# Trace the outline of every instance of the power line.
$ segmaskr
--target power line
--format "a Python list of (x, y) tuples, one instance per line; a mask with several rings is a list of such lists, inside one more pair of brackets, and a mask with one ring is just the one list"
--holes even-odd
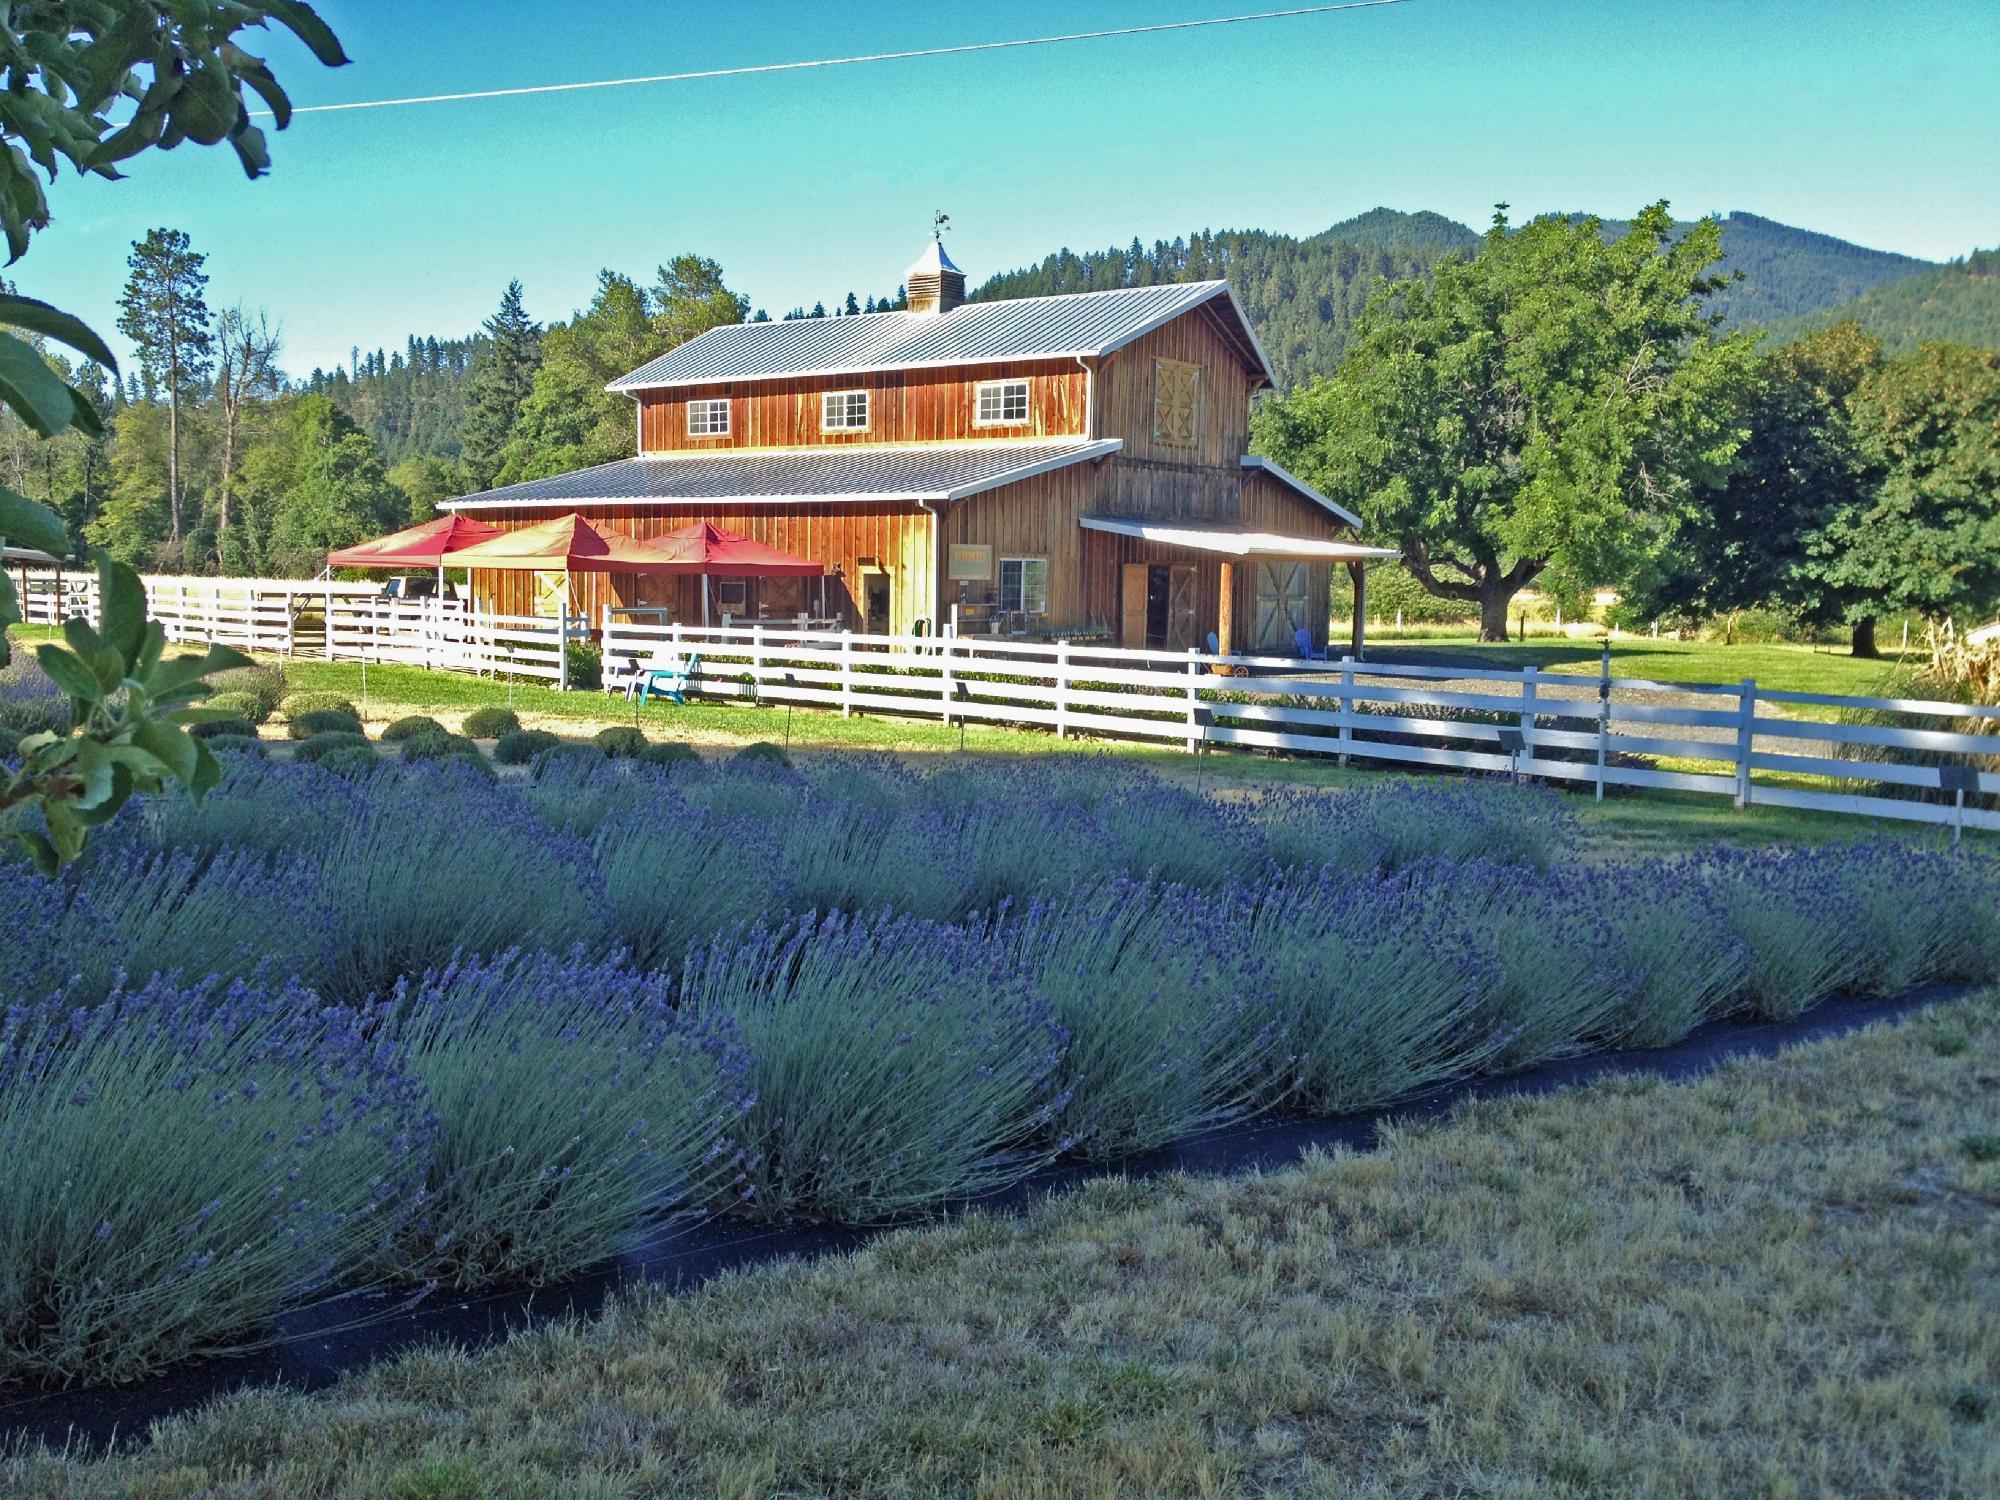
[[(785, 72), (1043, 46), (1310, 16), (1402, 4), (1408, 0), (1348, 0), (1338, 3), (1092, 31), (830, 58), (732, 67), (616, 79), (529, 86), (295, 107), (293, 114), (324, 113), (512, 97)], [(271, 111), (258, 109), (252, 115), (269, 118)]]

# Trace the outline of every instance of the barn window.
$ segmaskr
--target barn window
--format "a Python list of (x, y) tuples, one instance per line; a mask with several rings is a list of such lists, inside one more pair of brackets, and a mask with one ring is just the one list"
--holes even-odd
[(869, 426), (869, 392), (861, 391), (827, 392), (822, 395), (822, 412), (821, 429), (826, 432), (866, 430)]
[(1031, 614), (1046, 613), (1047, 560), (1042, 558), (1002, 558), (999, 565), (998, 607), (1001, 611)]
[(733, 613), (741, 613), (746, 609), (748, 593), (747, 582), (744, 578), (716, 578), (714, 584), (716, 603), (723, 610)]
[(1167, 359), (1155, 359), (1155, 410), (1154, 437), (1160, 442), (1176, 446), (1191, 446), (1195, 444), (1200, 400), (1200, 367), (1196, 364)]
[(730, 431), (730, 402), (726, 399), (704, 399), (689, 401), (687, 408), (687, 433), (691, 436), (727, 435)]
[(976, 389), (975, 426), (1023, 425), (1029, 421), (1030, 387), (1028, 379), (979, 382)]

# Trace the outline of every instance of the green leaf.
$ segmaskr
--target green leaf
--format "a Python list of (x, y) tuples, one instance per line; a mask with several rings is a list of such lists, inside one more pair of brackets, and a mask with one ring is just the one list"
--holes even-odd
[(142, 581), (133, 569), (112, 559), (102, 548), (94, 551), (99, 581), (102, 625), (101, 630), (106, 643), (119, 652), (128, 667), (137, 668), (146, 637), (146, 598)]
[(37, 660), (45, 674), (60, 688), (74, 699), (87, 704), (100, 702), (101, 693), (96, 676), (80, 657), (61, 647), (51, 644), (42, 644), (36, 650)]
[(0, 568), (0, 667), (5, 667), (11, 660), (11, 646), (3, 633), (10, 627), (23, 619), (15, 589), (10, 575)]
[(0, 323), (52, 338), (114, 372), (118, 369), (115, 357), (106, 344), (81, 320), (37, 299), (13, 294), (0, 293)]
[(91, 808), (77, 810), (77, 819), (88, 827), (97, 827), (108, 823), (129, 799), (136, 788), (135, 780), (129, 768), (121, 762), (111, 762), (112, 786), (107, 795)]
[(54, 511), (4, 487), (0, 487), (0, 536), (16, 544), (38, 549), (58, 557), (67, 555), (70, 548), (68, 533), (61, 517)]
[(20, 829), (12, 834), (26, 849), (35, 868), (42, 875), (52, 877), (59, 873), (62, 863), (61, 857), (53, 843), (40, 831), (29, 829)]
[(0, 400), (13, 409), (30, 428), (43, 437), (52, 436), (69, 426), (75, 410), (70, 388), (33, 347), (11, 334), (0, 332)]
[(198, 800), (221, 782), (223, 772), (220, 760), (201, 740), (194, 739), (196, 764), (193, 773), (187, 780), (190, 793)]
[(176, 657), (161, 662), (141, 680), (146, 691), (155, 701), (164, 702), (187, 694), (189, 690), (200, 686), (203, 678), (214, 672), (252, 665), (251, 659), (233, 648), (212, 644), (205, 655)]
[(104, 746), (86, 738), (79, 741), (78, 751), (71, 762), (74, 773), (83, 784), (81, 793), (73, 799), (73, 806), (81, 812), (100, 805), (111, 795), (114, 787), (114, 761), (106, 752)]
[(199, 766), (198, 742), (176, 726), (160, 720), (146, 720), (136, 726), (133, 735), (134, 743), (166, 765), (172, 775), (185, 782), (192, 778)]
[(143, 682), (152, 676), (161, 658), (166, 642), (164, 626), (158, 621), (146, 620), (141, 645), (135, 657), (133, 676)]
[(336, 36), (305, 0), (264, 0), (264, 9), (288, 28), (311, 50), (318, 61), (328, 67), (342, 66), (350, 62)]

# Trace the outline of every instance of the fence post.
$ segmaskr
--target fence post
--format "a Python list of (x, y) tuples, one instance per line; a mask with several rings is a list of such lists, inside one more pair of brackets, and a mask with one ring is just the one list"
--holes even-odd
[[(1537, 700), (1538, 668), (1530, 663), (1522, 671), (1522, 686), (1523, 710), (1519, 718), (1519, 728), (1522, 736), (1523, 756), (1529, 759), (1533, 757), (1532, 735), (1534, 731), (1535, 711)], [(1516, 765), (1516, 776), (1518, 780), (1518, 759)]]
[(566, 692), (569, 686), (568, 672), (569, 619), (567, 589), (565, 588), (558, 615), (558, 672), (557, 683), (558, 691)]
[(955, 674), (953, 666), (952, 648), (953, 638), (947, 635), (939, 640), (941, 672), (941, 701), (943, 725), (948, 728), (952, 718), (952, 705), (955, 693)]
[(1349, 655), (1342, 657), (1340, 680), (1340, 719), (1338, 729), (1338, 741), (1341, 747), (1337, 762), (1339, 767), (1344, 769), (1349, 765), (1353, 736), (1353, 688), (1354, 684), (1353, 657)]
[(325, 658), (329, 661), (335, 660), (333, 592), (330, 579), (325, 590), (323, 619), (324, 651)]
[(1744, 679), (1741, 683), (1740, 710), (1736, 749), (1736, 776), (1737, 784), (1734, 805), (1739, 809), (1749, 806), (1752, 799), (1752, 764), (1756, 694), (1755, 679)]
[(752, 623), (751, 660), (751, 671), (753, 682), (752, 696), (754, 701), (761, 701), (761, 689), (763, 684), (764, 642), (764, 629), (762, 621), (758, 620)]
[(1605, 794), (1611, 707), (1610, 650), (1608, 640), (1603, 648), (1599, 689), (1599, 718), (1598, 741), (1596, 749), (1594, 799), (1601, 802)]
[(1069, 643), (1060, 639), (1057, 643), (1056, 661), (1055, 694), (1056, 732), (1059, 739), (1066, 738), (1067, 730), (1069, 675)]
[(840, 675), (841, 709), (843, 718), (851, 717), (852, 709), (851, 704), (853, 688), (853, 650), (851, 640), (852, 630), (842, 628), (839, 661)]
[(1185, 742), (1187, 753), (1195, 755), (1198, 751), (1199, 743), (1196, 710), (1198, 702), (1198, 682), (1202, 669), (1198, 647), (1189, 647), (1188, 654), (1186, 701), (1186, 714), (1188, 734)]

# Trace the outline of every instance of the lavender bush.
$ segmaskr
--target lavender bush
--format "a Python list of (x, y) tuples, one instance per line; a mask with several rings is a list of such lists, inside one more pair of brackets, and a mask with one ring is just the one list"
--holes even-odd
[(1254, 813), (1268, 857), (1282, 869), (1305, 869), (1327, 864), (1353, 875), (1383, 877), (1424, 862), (1477, 860), (1532, 869), (1548, 868), (1575, 837), (1575, 822), (1558, 795), (1550, 791), (1460, 780), (1398, 778), (1355, 790), (1271, 794), (1261, 800)]
[(751, 1060), (740, 1159), (719, 1203), (751, 1217), (874, 1221), (999, 1189), (1047, 1158), (1049, 1128), (1065, 1106), (1056, 1083), (1064, 1033), (999, 944), (957, 928), (905, 919), (871, 921), (834, 917), (714, 944), (688, 955), (677, 1002), (696, 1023), (735, 1022)]
[(0, 1384), (127, 1380), (193, 1355), (241, 1349), (265, 1337), (281, 1309), (334, 1288), (391, 1230), (427, 1141), (419, 1100), (356, 1012), (322, 1008), (303, 990), (155, 983), (83, 1009), (57, 999), (0, 1012), (0, 1159), (7, 1163), (0, 1201)]
[(1620, 1013), (1613, 1023), (1617, 1040), (1643, 1047), (1669, 1046), (1740, 1003), (1751, 968), (1748, 942), (1731, 928), (1727, 900), (1701, 862), (1667, 859), (1640, 865), (1603, 867), (1591, 872), (1590, 898), (1600, 905), (1614, 935), (1623, 984)]
[(198, 801), (174, 792), (140, 799), (136, 821), (140, 835), (154, 847), (181, 851), (206, 859), (228, 849), (317, 861), (359, 817), (364, 804), (351, 783), (320, 767), (245, 757), (226, 757), (222, 781), (212, 794)]
[(420, 1085), (436, 1123), (436, 1139), (421, 1193), (386, 1268), (396, 1278), (466, 1288), (573, 1273), (627, 1250), (659, 1213), (710, 1195), (723, 1168), (728, 1131), (746, 1103), (740, 1088), (746, 1064), (726, 1022), (674, 1012), (662, 983), (615, 964), (574, 957), (508, 954), (489, 962), (465, 961), (399, 991), (385, 1009), (384, 1033)]
[(781, 881), (772, 831), (766, 824), (701, 808), (654, 803), (618, 811), (599, 826), (593, 847), (610, 933), (641, 968), (674, 967), (690, 947), (744, 925), (769, 918), (778, 910)]

